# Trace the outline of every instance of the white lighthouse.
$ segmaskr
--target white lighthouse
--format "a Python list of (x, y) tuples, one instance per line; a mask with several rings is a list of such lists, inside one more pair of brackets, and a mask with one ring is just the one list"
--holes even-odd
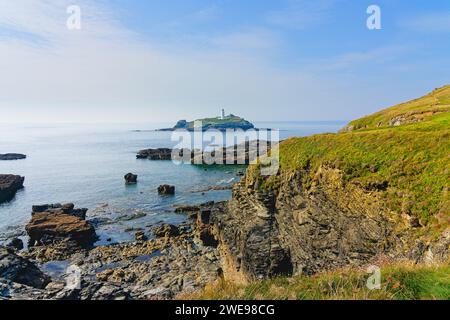
[(220, 117), (223, 121), (225, 118), (225, 109), (221, 109), (221, 115)]

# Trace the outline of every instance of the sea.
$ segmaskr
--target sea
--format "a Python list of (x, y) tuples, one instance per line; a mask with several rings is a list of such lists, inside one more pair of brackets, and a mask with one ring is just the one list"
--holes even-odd
[[(238, 181), (238, 172), (246, 170), (244, 166), (198, 166), (187, 164), (177, 164), (170, 161), (155, 161), (136, 159), (136, 154), (140, 149), (173, 147), (180, 141), (173, 141), (172, 132), (155, 131), (155, 129), (169, 127), (174, 124), (162, 123), (141, 124), (19, 124), (0, 124), (0, 153), (22, 153), (27, 155), (26, 160), (8, 161), (0, 161), (0, 173), (20, 175), (25, 177), (24, 189), (20, 190), (10, 202), (0, 204), (0, 244), (13, 236), (27, 240), (24, 227), (31, 217), (32, 205), (73, 202), (77, 208), (88, 208), (88, 218), (96, 225), (99, 238), (97, 245), (120, 243), (133, 240), (136, 230), (144, 229), (147, 233), (150, 227), (163, 223), (179, 224), (187, 220), (186, 216), (174, 213), (174, 207), (181, 205), (192, 205), (212, 201), (227, 201), (231, 196), (231, 190), (206, 190), (214, 186), (228, 186)], [(269, 128), (279, 130), (279, 139), (337, 132), (346, 122), (317, 121), (313, 122), (255, 122), (257, 128)], [(176, 194), (172, 196), (159, 196), (156, 188), (162, 184), (176, 185)], [(138, 183), (134, 185), (125, 185), (123, 176), (129, 172), (138, 174)]]

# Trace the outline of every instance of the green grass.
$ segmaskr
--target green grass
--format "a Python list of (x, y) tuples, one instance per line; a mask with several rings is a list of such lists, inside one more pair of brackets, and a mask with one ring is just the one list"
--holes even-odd
[(381, 111), (369, 116), (353, 121), (348, 125), (352, 126), (356, 130), (389, 126), (390, 121), (402, 115), (407, 120), (411, 121), (415, 119), (420, 120), (427, 120), (436, 113), (446, 112), (450, 112), (450, 85), (434, 90), (434, 91), (427, 95), (418, 99), (401, 104), (395, 106)]
[[(422, 224), (426, 225), (432, 222), (439, 233), (449, 225), (450, 213), (450, 204), (448, 192), (450, 179), (450, 111), (431, 116), (420, 122), (412, 123), (396, 127), (371, 127), (347, 133), (317, 135), (304, 138), (293, 138), (280, 143), (280, 161), (281, 175), (262, 179), (261, 188), (276, 191), (280, 182), (280, 176), (301, 170), (305, 172), (305, 182), (312, 178), (320, 166), (327, 166), (340, 169), (343, 173), (344, 181), (360, 185), (364, 188), (387, 182), (389, 187), (385, 190), (379, 190), (391, 210), (398, 213), (405, 213), (419, 217)], [(364, 123), (377, 122), (380, 117), (387, 117), (393, 114), (397, 116), (406, 109), (410, 114), (413, 110), (425, 110), (423, 103), (431, 99), (429, 94), (423, 100), (419, 99), (412, 103), (402, 105), (363, 119)], [(443, 100), (450, 99), (450, 85), (433, 93)], [(257, 165), (249, 168), (248, 174), (258, 179), (259, 167)], [(428, 109), (433, 109), (436, 105), (429, 105)]]
[(256, 282), (246, 285), (239, 285), (221, 280), (207, 286), (203, 291), (193, 294), (180, 297), (182, 299), (227, 300), (241, 299), (246, 300), (359, 300), (375, 299), (380, 300), (450, 300), (450, 265), (446, 264), (438, 266), (415, 266), (414, 265), (389, 265), (381, 268), (381, 288), (376, 290), (369, 290), (366, 284), (370, 275), (362, 271), (349, 270), (329, 272), (310, 277), (299, 276), (290, 278), (278, 278)]

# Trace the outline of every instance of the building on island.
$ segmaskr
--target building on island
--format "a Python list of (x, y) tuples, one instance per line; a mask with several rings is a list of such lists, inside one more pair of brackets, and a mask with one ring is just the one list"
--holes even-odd
[(224, 120), (226, 116), (225, 115), (225, 109), (221, 109), (221, 114), (220, 119), (223, 120)]

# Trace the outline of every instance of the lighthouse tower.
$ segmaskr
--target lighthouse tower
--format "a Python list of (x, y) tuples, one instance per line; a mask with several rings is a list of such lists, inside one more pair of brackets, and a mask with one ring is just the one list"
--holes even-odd
[(225, 118), (225, 109), (221, 109), (221, 117), (220, 117), (223, 121)]

